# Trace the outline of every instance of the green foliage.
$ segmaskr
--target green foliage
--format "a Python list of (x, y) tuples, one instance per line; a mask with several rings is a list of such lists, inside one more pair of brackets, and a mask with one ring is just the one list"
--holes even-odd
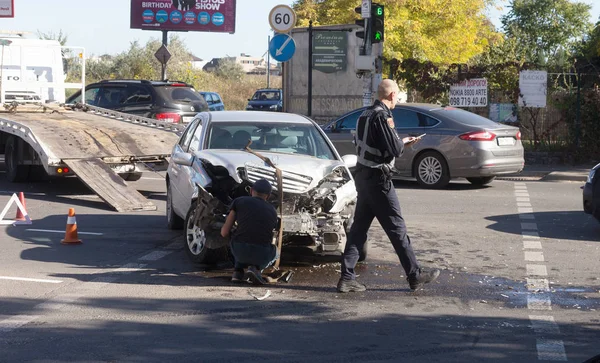
[(547, 63), (560, 65), (560, 61), (565, 59), (561, 52), (571, 52), (576, 41), (582, 37), (590, 28), (590, 5), (569, 0), (512, 0), (511, 9), (508, 14), (502, 17), (503, 28), (508, 37), (515, 39), (518, 48), (525, 57), (527, 61), (543, 65)]
[(241, 80), (245, 76), (245, 72), (242, 66), (234, 61), (233, 59), (226, 59), (221, 60), (215, 73), (219, 77), (230, 80)]
[[(376, 2), (385, 6), (385, 29), (384, 58), (401, 60), (412, 58), (419, 61), (440, 64), (464, 63), (484, 49), (497, 35), (483, 12), (491, 0), (462, 0), (458, 1), (436, 0), (380, 0)], [(353, 24), (358, 17), (354, 9), (361, 4), (361, 0), (297, 0), (293, 6), (299, 18), (297, 26), (307, 26), (311, 19), (314, 25)]]

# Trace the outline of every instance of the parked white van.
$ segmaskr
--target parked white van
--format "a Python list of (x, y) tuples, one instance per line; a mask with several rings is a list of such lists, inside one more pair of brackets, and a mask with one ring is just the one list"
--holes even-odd
[(65, 87), (66, 71), (64, 67), (63, 53), (66, 49), (56, 40), (47, 40), (26, 38), (18, 34), (8, 35), (0, 33), (1, 68), (0, 75), (2, 81), (1, 85), (4, 96), (3, 101), (8, 102), (14, 101), (21, 102), (36, 102), (43, 103), (52, 102), (65, 103)]

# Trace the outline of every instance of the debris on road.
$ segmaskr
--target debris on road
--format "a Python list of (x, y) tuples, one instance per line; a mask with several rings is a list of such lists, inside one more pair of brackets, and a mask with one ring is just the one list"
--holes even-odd
[(253, 294), (249, 289), (248, 294), (251, 296), (255, 299), (259, 301), (261, 301), (271, 296), (271, 291), (269, 290), (267, 290), (264, 296), (260, 297)]

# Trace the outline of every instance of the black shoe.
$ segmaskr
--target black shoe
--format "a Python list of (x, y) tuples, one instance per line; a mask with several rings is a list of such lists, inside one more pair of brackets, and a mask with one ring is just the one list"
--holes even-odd
[(236, 269), (233, 273), (231, 280), (233, 282), (238, 282), (236, 283), (248, 281), (246, 277), (245, 279), (245, 275), (243, 269)]
[(259, 285), (263, 285), (267, 284), (260, 271), (256, 267), (252, 266), (249, 266), (247, 270), (248, 276), (251, 282), (252, 281), (254, 284)]
[(423, 286), (424, 284), (432, 282), (436, 280), (440, 274), (440, 269), (432, 269), (434, 270), (425, 271), (421, 270), (417, 277), (408, 278), (409, 284), (411, 290), (415, 290)]
[(365, 285), (360, 283), (355, 280), (347, 280), (340, 278), (340, 279), (337, 285), (337, 291), (341, 293), (356, 292), (361, 292), (366, 290), (366, 286)]

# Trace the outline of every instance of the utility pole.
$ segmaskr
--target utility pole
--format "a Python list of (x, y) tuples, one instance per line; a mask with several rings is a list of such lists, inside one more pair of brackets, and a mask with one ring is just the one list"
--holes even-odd
[(313, 21), (311, 20), (309, 21), (308, 36), (308, 52), (309, 56), (308, 57), (308, 91), (307, 100), (308, 105), (307, 116), (312, 118), (312, 86), (313, 76), (312, 72), (313, 44)]

